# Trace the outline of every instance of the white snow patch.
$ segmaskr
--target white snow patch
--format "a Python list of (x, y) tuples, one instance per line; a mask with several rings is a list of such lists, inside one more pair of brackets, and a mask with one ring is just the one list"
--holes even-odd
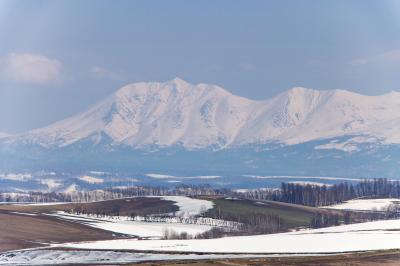
[(379, 221), (317, 229), (285, 233), (265, 235), (230, 237), (216, 239), (186, 240), (155, 240), (141, 241), (126, 239), (128, 240), (115, 240), (65, 244), (60, 246), (75, 248), (100, 249), (121, 249), (181, 252), (231, 253), (331, 253), (389, 249), (396, 249), (400, 248), (400, 220), (385, 220)]
[(37, 216), (37, 214), (33, 213), (18, 212), (11, 212), (9, 213), (22, 215), (33, 216)]
[(180, 234), (185, 232), (193, 236), (204, 232), (210, 230), (213, 226), (198, 224), (188, 224), (169, 222), (146, 222), (134, 221), (131, 217), (119, 216), (98, 217), (94, 215), (74, 215), (63, 212), (58, 212), (55, 214), (49, 214), (49, 216), (55, 216), (62, 219), (79, 221), (84, 223), (89, 226), (105, 230), (112, 232), (147, 238), (162, 238), (166, 229)]
[(126, 221), (118, 221), (116, 222), (100, 222), (90, 223), (90, 226), (109, 231), (123, 234), (127, 234), (141, 237), (154, 238), (162, 238), (166, 230), (178, 233), (179, 234), (185, 232), (190, 235), (195, 236), (209, 230), (213, 227), (205, 225), (182, 224), (174, 223), (152, 223), (148, 222)]
[(207, 254), (203, 255), (191, 254), (156, 254), (148, 253), (104, 251), (87, 251), (65, 250), (51, 250), (39, 249), (37, 250), (15, 251), (7, 252), (0, 254), (0, 265), (45, 265), (86, 264), (95, 265), (114, 264), (120, 264), (148, 261), (182, 260), (198, 260), (224, 258), (235, 258), (254, 257), (254, 255), (227, 255)]
[(193, 176), (195, 177), (191, 177), (189, 178), (196, 179), (216, 179), (221, 177), (219, 176)]
[(36, 202), (34, 203), (28, 202), (24, 203), (15, 203), (15, 204), (13, 203), (12, 205), (29, 206), (47, 206), (56, 205), (69, 204), (72, 202)]
[(63, 185), (62, 181), (55, 179), (42, 179), (41, 178), (40, 183), (47, 186), (49, 190), (50, 189), (56, 189)]
[(208, 210), (213, 208), (214, 204), (212, 201), (207, 200), (197, 199), (181, 196), (164, 196), (159, 198), (172, 201), (176, 202), (175, 203), (175, 205), (179, 207), (179, 210), (176, 215), (178, 216), (185, 217), (189, 217), (199, 215), (204, 212)]
[(63, 190), (62, 192), (67, 193), (67, 194), (74, 193), (78, 191), (78, 186), (74, 183), (70, 185), (64, 189)]
[(162, 174), (148, 173), (150, 174), (146, 174), (146, 176), (157, 179), (164, 179), (175, 178), (175, 176), (166, 175)]
[(146, 176), (156, 179), (216, 179), (221, 177), (222, 176), (210, 175), (190, 176), (179, 176), (167, 175), (163, 174), (149, 173), (150, 174), (146, 174)]
[(235, 191), (233, 192), (242, 193), (246, 193), (252, 191), (252, 189), (236, 189), (232, 191)]
[(92, 184), (100, 184), (104, 182), (104, 180), (100, 178), (87, 175), (83, 175), (85, 176), (80, 176), (78, 179), (87, 183)]
[(324, 206), (323, 208), (333, 209), (348, 210), (370, 211), (381, 211), (386, 210), (389, 205), (394, 204), (400, 204), (400, 199), (392, 198), (386, 198), (382, 199), (362, 199), (350, 200), (340, 204), (337, 204), (329, 206)]

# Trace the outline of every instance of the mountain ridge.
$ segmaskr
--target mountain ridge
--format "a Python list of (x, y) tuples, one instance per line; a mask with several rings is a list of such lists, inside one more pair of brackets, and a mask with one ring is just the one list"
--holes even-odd
[[(377, 96), (368, 96), (344, 90), (333, 90), (321, 91), (300, 87), (296, 87), (265, 100), (253, 100), (232, 94), (223, 88), (216, 85), (202, 83), (194, 85), (178, 78), (165, 82), (143, 82), (126, 85), (113, 94), (81, 113), (43, 128), (36, 129), (19, 135), (6, 138), (9, 143), (34, 143), (49, 148), (68, 146), (88, 138), (95, 143), (101, 143), (103, 136), (108, 136), (113, 144), (120, 144), (140, 149), (148, 145), (163, 147), (180, 145), (189, 150), (213, 147), (220, 149), (255, 143), (280, 143), (284, 145), (292, 145), (317, 140), (348, 136), (355, 136), (352, 143), (378, 142), (384, 144), (400, 144), (400, 117), (395, 115), (400, 112), (400, 92), (393, 92)], [(320, 146), (319, 149), (341, 147), (333, 143), (331, 146)]]

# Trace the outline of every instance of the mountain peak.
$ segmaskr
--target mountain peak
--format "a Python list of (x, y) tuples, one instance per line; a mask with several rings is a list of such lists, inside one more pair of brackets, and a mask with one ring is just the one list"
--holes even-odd
[(310, 101), (315, 101), (313, 100), (318, 99), (330, 92), (326, 91), (323, 91), (301, 87), (295, 87), (293, 88), (288, 90), (280, 94), (275, 98), (277, 99), (281, 99), (285, 101), (289, 101), (292, 104), (302, 103), (306, 103)]
[(172, 95), (184, 97), (188, 94), (194, 96), (201, 97), (208, 93), (212, 93), (215, 95), (219, 95), (222, 97), (227, 97), (232, 94), (227, 91), (221, 87), (211, 84), (200, 83), (195, 85), (188, 82), (178, 77), (171, 80), (164, 82), (142, 82), (129, 84), (125, 86), (118, 90), (115, 94), (116, 97), (122, 99), (122, 98), (127, 99), (132, 98), (153, 96), (157, 95), (160, 97), (168, 97)]
[(355, 98), (364, 97), (368, 97), (368, 96), (351, 91), (347, 90), (340, 89), (328, 90), (319, 90), (302, 87), (295, 87), (283, 93), (282, 94), (289, 98), (293, 99), (294, 100), (301, 98), (308, 99), (310, 100), (314, 98), (327, 97), (338, 97), (340, 98), (349, 100)]
[(183, 86), (191, 85), (190, 83), (178, 77), (175, 77), (175, 78), (169, 81), (168, 82), (168, 83), (172, 83), (176, 85), (185, 85)]
[(285, 94), (289, 96), (294, 98), (299, 97), (308, 97), (318, 95), (324, 92), (324, 91), (317, 90), (309, 88), (301, 87), (294, 87), (282, 93)]
[[(186, 148), (222, 147), (252, 143), (260, 143), (277, 142), (291, 144), (320, 139), (349, 135), (365, 135), (378, 137), (382, 139), (395, 138), (398, 131), (396, 111), (400, 109), (397, 98), (390, 95), (374, 96), (363, 96), (350, 91), (336, 90), (327, 91), (296, 87), (265, 101), (256, 101), (234, 95), (216, 85), (199, 83), (195, 85), (178, 78), (163, 82), (148, 82), (134, 83), (123, 87), (110, 97), (85, 112), (42, 129), (29, 132), (19, 138), (42, 144), (47, 147), (54, 145), (65, 146), (87, 138), (98, 144), (103, 140), (108, 142), (127, 145), (138, 148), (148, 145), (156, 145), (162, 147), (181, 145)], [(400, 142), (400, 138), (391, 141)]]
[(302, 87), (294, 87), (288, 90), (288, 91), (292, 93), (302, 93), (313, 92), (318, 91), (313, 89)]

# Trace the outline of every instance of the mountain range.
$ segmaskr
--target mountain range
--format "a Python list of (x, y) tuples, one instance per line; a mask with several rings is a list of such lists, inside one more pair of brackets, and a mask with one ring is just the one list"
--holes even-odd
[[(129, 84), (82, 113), (42, 128), (36, 129), (17, 135), (0, 135), (0, 155), (4, 162), (0, 167), (4, 168), (17, 167), (65, 168), (102, 166), (106, 168), (119, 166), (126, 170), (132, 171), (151, 166), (188, 172), (195, 169), (202, 172), (223, 170), (230, 171), (281, 173), (353, 175), (357, 173), (365, 176), (381, 174), (391, 176), (397, 175), (399, 163), (400, 125), (400, 91), (377, 96), (367, 96), (344, 90), (316, 90), (299, 87), (293, 88), (267, 100), (253, 100), (234, 95), (219, 86), (207, 84), (191, 84), (178, 78), (162, 83), (154, 82)], [(338, 171), (340, 166), (347, 165), (351, 168)]]

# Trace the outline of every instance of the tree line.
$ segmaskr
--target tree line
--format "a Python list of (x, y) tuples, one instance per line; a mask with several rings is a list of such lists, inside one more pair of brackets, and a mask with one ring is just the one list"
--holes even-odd
[(77, 191), (69, 193), (48, 192), (0, 193), (0, 202), (30, 202), (34, 203), (61, 202), (88, 202), (117, 199), (127, 197), (154, 196), (222, 196), (243, 198), (261, 200), (271, 200), (317, 207), (330, 205), (340, 203), (350, 199), (363, 198), (400, 198), (400, 181), (383, 179), (373, 179), (363, 180), (358, 183), (350, 183), (346, 182), (330, 185), (320, 185), (289, 183), (282, 183), (280, 188), (258, 189), (250, 190), (243, 192), (236, 192), (229, 189), (216, 189), (207, 184), (203, 185), (180, 185), (174, 188), (145, 186), (135, 186), (123, 188), (115, 188), (111, 187), (100, 190), (84, 191)]
[(363, 180), (358, 183), (351, 183), (345, 182), (328, 186), (326, 185), (301, 184), (295, 183), (282, 183), (280, 189), (258, 190), (253, 190), (235, 194), (238, 196), (250, 199), (267, 200), (271, 200), (316, 207), (337, 204), (349, 200), (359, 198), (400, 198), (400, 181), (396, 180), (390, 180), (383, 178), (381, 179), (373, 179)]

